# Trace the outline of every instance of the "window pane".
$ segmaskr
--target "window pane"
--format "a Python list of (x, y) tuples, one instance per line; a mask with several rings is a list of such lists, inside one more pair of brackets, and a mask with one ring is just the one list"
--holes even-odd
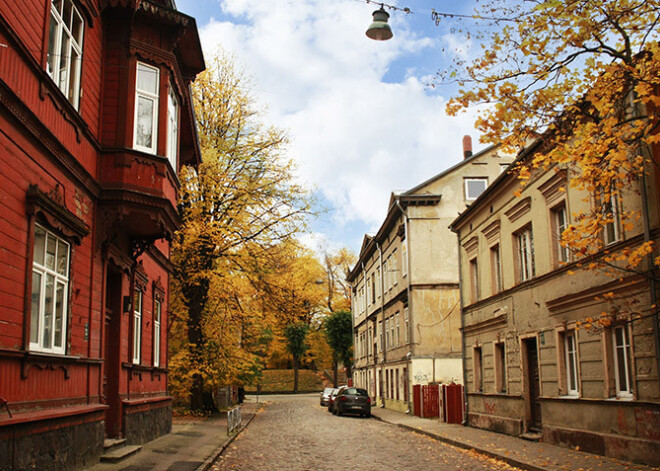
[(60, 55), (59, 67), (58, 76), (58, 87), (63, 91), (67, 91), (68, 77), (68, 69), (70, 56), (69, 45), (69, 37), (63, 31), (61, 36)]
[(65, 26), (70, 29), (71, 25), (72, 7), (73, 9), (72, 1), (70, 0), (64, 0), (62, 12), (62, 19)]
[(36, 226), (35, 229), (35, 234), (33, 254), (34, 254), (34, 263), (44, 266), (44, 260), (45, 242), (46, 234), (43, 228)]
[(56, 18), (51, 14), (49, 33), (48, 53), (47, 70), (48, 74), (56, 80), (56, 78), (54, 75), (58, 69), (59, 59), (58, 42), (58, 22)]
[(53, 0), (52, 3), (53, 6), (56, 11), (61, 14), (62, 10), (62, 5), (63, 1), (61, 0)]
[(54, 277), (51, 275), (47, 275), (46, 279), (45, 297), (44, 310), (45, 308), (42, 341), (42, 347), (48, 349), (52, 347), (52, 329), (53, 319), (54, 297)]
[(49, 233), (47, 235), (46, 252), (45, 263), (45, 267), (51, 270), (55, 270), (55, 257), (56, 251), (57, 241), (54, 236)]
[(63, 337), (64, 315), (65, 284), (61, 283), (57, 283), (56, 296), (55, 314), (54, 337), (53, 346), (59, 348), (63, 347)]
[(142, 91), (156, 95), (158, 92), (158, 78), (159, 74), (158, 69), (152, 68), (138, 62), (137, 71), (137, 89)]
[(57, 256), (57, 273), (64, 276), (68, 276), (68, 257), (69, 249), (68, 244), (60, 240), (58, 241)]
[(70, 51), (70, 57), (71, 79), (68, 84), (67, 96), (70, 102), (76, 107), (78, 103), (78, 96), (77, 96), (79, 88), (78, 84), (80, 75), (80, 69), (81, 61), (80, 55), (75, 49), (71, 48)]
[(71, 32), (73, 40), (76, 42), (79, 47), (82, 45), (83, 29), (84, 24), (82, 19), (80, 15), (77, 10), (74, 10), (72, 22)]
[(42, 289), (41, 285), (42, 281), (42, 275), (39, 273), (33, 272), (32, 283), (30, 329), (30, 343), (38, 343), (39, 339), (39, 322), (40, 318), (39, 311), (41, 300)]
[(154, 104), (154, 100), (139, 95), (138, 100), (138, 110), (136, 132), (136, 141), (137, 145), (148, 148), (152, 148), (153, 126)]
[(487, 184), (486, 180), (466, 180), (466, 191), (467, 199), (476, 199), (485, 189)]

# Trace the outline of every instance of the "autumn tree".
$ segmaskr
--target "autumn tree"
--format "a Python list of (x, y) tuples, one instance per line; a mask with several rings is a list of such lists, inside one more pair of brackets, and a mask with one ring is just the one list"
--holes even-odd
[[(618, 254), (606, 253), (600, 235), (612, 219), (612, 208), (623, 189), (643, 179), (650, 165), (658, 167), (650, 148), (660, 143), (658, 106), (660, 102), (660, 47), (658, 43), (660, 8), (658, 0), (541, 0), (509, 2), (492, 1), (483, 3), (472, 21), (478, 21), (480, 28), (468, 28), (471, 41), (483, 43), (481, 55), (468, 61), (459, 60), (453, 68), (439, 74), (439, 81), (456, 80), (462, 89), (448, 104), (448, 112), (453, 114), (475, 105), (488, 105), (475, 123), (485, 141), (502, 145), (509, 151), (520, 150), (531, 141), (541, 138), (543, 143), (529, 160), (518, 164), (519, 177), (524, 181), (537, 169), (545, 170), (559, 166), (570, 168), (570, 184), (596, 197), (591, 211), (576, 215), (572, 224), (562, 237), (567, 245), (580, 257), (598, 256), (604, 264), (615, 262), (627, 269), (635, 269), (652, 250), (652, 244), (646, 243), (626, 252), (624, 261)], [(621, 215), (623, 225), (631, 223), (641, 215), (630, 212)]]
[(325, 321), (324, 328), (328, 341), (333, 353), (334, 385), (336, 388), (338, 384), (338, 375), (337, 371), (339, 362), (342, 362), (347, 369), (347, 376), (351, 377), (350, 369), (352, 364), (352, 356), (353, 334), (352, 315), (350, 311), (341, 310), (332, 313)]
[(294, 381), (293, 393), (298, 393), (298, 384), (300, 363), (303, 356), (309, 348), (307, 341), (307, 336), (309, 332), (309, 325), (302, 321), (297, 321), (285, 326), (284, 333), (286, 340), (287, 351), (291, 354), (293, 359)]
[(326, 277), (327, 299), (326, 303), (329, 313), (339, 310), (350, 310), (351, 306), (351, 298), (350, 285), (346, 279), (347, 274), (355, 263), (356, 259), (355, 255), (347, 248), (342, 248), (336, 251), (323, 250), (323, 262), (326, 273)]
[[(204, 393), (213, 383), (214, 377), (223, 366), (244, 359), (245, 365), (225, 377), (232, 380), (254, 368), (254, 358), (245, 354), (243, 337), (253, 328), (258, 330), (258, 324), (249, 315), (255, 302), (252, 280), (247, 268), (261, 266), (256, 260), (267, 260), (271, 247), (291, 238), (304, 227), (304, 218), (310, 207), (309, 195), (294, 182), (291, 161), (285, 158), (287, 139), (283, 131), (263, 123), (261, 114), (248, 92), (249, 83), (228, 57), (221, 56), (211, 61), (206, 71), (198, 75), (192, 89), (203, 162), (196, 168), (182, 167), (179, 208), (182, 226), (175, 236), (172, 247), (172, 260), (175, 266), (172, 292), (180, 296), (174, 318), (186, 340), (173, 343), (181, 348), (173, 353), (172, 362), (188, 375), (190, 406), (194, 411), (204, 407)], [(235, 346), (234, 351), (226, 349), (229, 344)], [(233, 339), (228, 343), (227, 335)]]

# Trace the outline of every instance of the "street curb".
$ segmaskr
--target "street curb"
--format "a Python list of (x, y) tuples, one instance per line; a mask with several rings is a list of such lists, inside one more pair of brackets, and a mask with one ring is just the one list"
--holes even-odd
[(213, 464), (224, 452), (233, 442), (247, 427), (256, 416), (263, 408), (265, 404), (264, 403), (260, 403), (251, 416), (240, 428), (237, 432), (227, 438), (229, 439), (217, 448), (213, 452), (204, 462), (195, 469), (195, 471), (207, 471)]
[(468, 450), (473, 450), (481, 454), (503, 461), (512, 466), (531, 471), (550, 471), (549, 468), (540, 467), (532, 464), (514, 459), (508, 456), (496, 453), (486, 449), (478, 448), (469, 444), (462, 442), (407, 425), (390, 422), (376, 415), (372, 414), (374, 418), (385, 423), (398, 426), (398, 427), (424, 435), (436, 440), (447, 443), (456, 447)]

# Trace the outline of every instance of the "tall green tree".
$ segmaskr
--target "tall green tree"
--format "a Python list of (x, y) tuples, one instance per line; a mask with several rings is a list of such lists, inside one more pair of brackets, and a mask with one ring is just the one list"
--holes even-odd
[(286, 343), (287, 351), (291, 354), (293, 359), (294, 379), (294, 385), (293, 392), (294, 394), (298, 392), (299, 374), (299, 370), (302, 358), (309, 348), (307, 341), (307, 337), (309, 332), (309, 326), (307, 323), (298, 321), (290, 324), (285, 327), (284, 332), (286, 339)]
[(337, 369), (340, 361), (347, 369), (347, 376), (351, 377), (353, 335), (352, 316), (351, 312), (343, 310), (337, 311), (328, 316), (324, 326), (326, 335), (333, 354), (334, 386), (337, 387), (338, 383), (338, 374)]
[[(180, 298), (172, 303), (179, 308), (173, 315), (177, 322), (176, 330), (182, 338), (171, 343), (178, 349), (172, 352), (173, 363), (185, 372), (185, 384), (189, 386), (190, 408), (197, 411), (204, 407), (204, 397), (220, 372), (224, 371), (225, 380), (231, 382), (255, 368), (254, 359), (246, 349), (245, 335), (264, 323), (265, 319), (255, 321), (249, 314), (255, 312), (256, 298), (251, 282), (255, 271), (268, 264), (270, 250), (303, 230), (311, 204), (308, 193), (294, 182), (292, 162), (285, 157), (287, 138), (283, 131), (263, 123), (262, 115), (249, 94), (249, 83), (228, 56), (221, 56), (211, 61), (206, 71), (198, 75), (192, 90), (202, 153), (202, 162), (197, 168), (185, 167), (181, 170), (179, 212), (183, 223), (172, 244), (172, 260), (175, 266), (172, 292)], [(244, 367), (227, 370), (226, 365), (244, 362)]]

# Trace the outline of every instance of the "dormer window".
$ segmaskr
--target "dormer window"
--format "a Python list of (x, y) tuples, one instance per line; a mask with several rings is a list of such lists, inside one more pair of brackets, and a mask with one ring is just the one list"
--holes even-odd
[(81, 65), (84, 24), (81, 14), (71, 0), (52, 0), (51, 6), (48, 45), (47, 72), (74, 107), (79, 109)]
[(135, 111), (134, 120), (134, 148), (141, 151), (156, 154), (157, 150), (158, 104), (159, 102), (159, 69), (140, 62), (137, 63), (136, 84)]
[(175, 172), (177, 172), (178, 139), (179, 119), (179, 103), (173, 85), (170, 84), (168, 96), (168, 105), (167, 110), (168, 116), (167, 145), (167, 157), (171, 164)]

